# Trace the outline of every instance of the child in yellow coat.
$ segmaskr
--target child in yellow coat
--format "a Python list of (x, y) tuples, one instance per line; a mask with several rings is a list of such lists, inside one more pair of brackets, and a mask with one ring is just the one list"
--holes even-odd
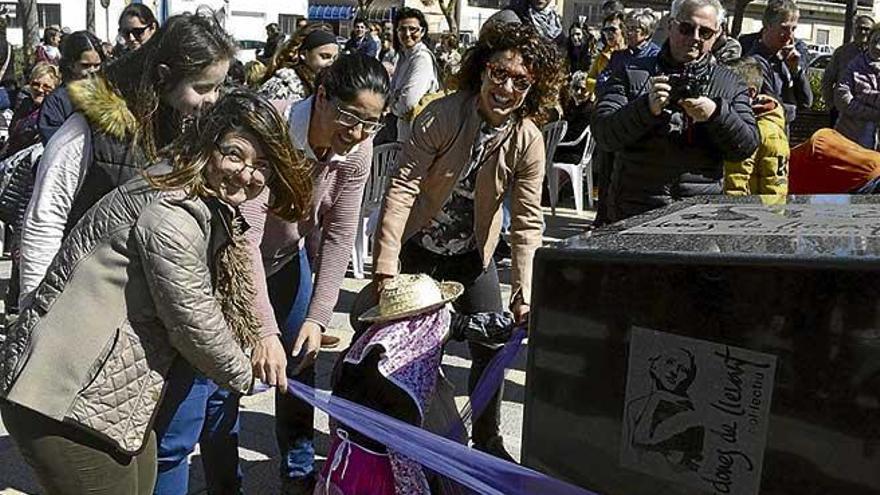
[(744, 80), (748, 88), (752, 101), (760, 136), (760, 145), (752, 156), (740, 162), (724, 162), (724, 193), (731, 195), (786, 195), (788, 190), (788, 168), (790, 153), (789, 144), (785, 129), (785, 119), (783, 107), (772, 97), (758, 93), (763, 81), (760, 65), (753, 58), (745, 57), (729, 63), (730, 68)]

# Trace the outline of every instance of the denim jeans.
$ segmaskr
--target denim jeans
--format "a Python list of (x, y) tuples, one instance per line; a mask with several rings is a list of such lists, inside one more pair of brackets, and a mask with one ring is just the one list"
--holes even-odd
[[(270, 300), (277, 320), (281, 326), (283, 344), (288, 356), (287, 377), (314, 387), (315, 372), (314, 365), (302, 371), (298, 375), (294, 374), (302, 356), (294, 357), (290, 354), (301, 326), (305, 320), (312, 294), (312, 282), (311, 269), (305, 251), (301, 251), (299, 255), (291, 260), (277, 272), (267, 279)], [(275, 392), (276, 438), (280, 454), (279, 473), (282, 479), (293, 479), (306, 477), (314, 473), (314, 409), (304, 402), (289, 395)]]
[(175, 363), (170, 374), (164, 399), (160, 407), (154, 429), (157, 436), (158, 475), (154, 491), (156, 495), (187, 494), (189, 475), (188, 456), (199, 443), (208, 494), (241, 494), (242, 473), (239, 465), (238, 448), (239, 424), (238, 417), (239, 395), (222, 388), (196, 371), (184, 359), (179, 358)]

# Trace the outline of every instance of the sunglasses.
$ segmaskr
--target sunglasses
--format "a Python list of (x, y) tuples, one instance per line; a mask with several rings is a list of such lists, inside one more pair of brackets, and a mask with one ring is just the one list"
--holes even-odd
[(351, 129), (359, 125), (363, 125), (363, 131), (367, 134), (373, 135), (381, 130), (384, 126), (384, 124), (375, 121), (365, 120), (356, 115), (337, 106), (337, 115), (336, 122), (344, 127)]
[(508, 79), (511, 80), (514, 90), (521, 93), (526, 91), (532, 86), (532, 81), (530, 77), (525, 75), (513, 75), (506, 69), (494, 64), (488, 64), (487, 66), (489, 79), (493, 83), (500, 86), (506, 83)]
[(422, 31), (422, 27), (404, 26), (399, 26), (396, 30), (398, 34), (416, 34)]
[(678, 27), (678, 33), (684, 36), (692, 36), (695, 32), (702, 41), (707, 41), (717, 34), (717, 31), (704, 26), (698, 26), (690, 22), (678, 20), (674, 20)]
[(125, 29), (121, 29), (120, 33), (124, 38), (128, 38), (132, 34), (136, 39), (141, 39), (146, 31), (152, 26), (144, 26), (144, 27)]
[(29, 84), (30, 87), (35, 90), (39, 90), (47, 93), (51, 92), (55, 89), (54, 85), (42, 83), (35, 81), (31, 81)]

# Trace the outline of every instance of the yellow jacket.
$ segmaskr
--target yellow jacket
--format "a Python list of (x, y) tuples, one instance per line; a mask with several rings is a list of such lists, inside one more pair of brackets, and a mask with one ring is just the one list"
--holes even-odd
[(789, 143), (785, 131), (785, 120), (783, 106), (777, 103), (774, 109), (756, 116), (756, 120), (760, 136), (760, 145), (752, 156), (740, 162), (724, 162), (724, 193), (731, 195), (786, 195), (788, 188), (788, 168), (790, 153)]
[(614, 51), (607, 47), (600, 52), (593, 61), (587, 75), (586, 88), (589, 93), (594, 93), (598, 78), (598, 77), (608, 65)]

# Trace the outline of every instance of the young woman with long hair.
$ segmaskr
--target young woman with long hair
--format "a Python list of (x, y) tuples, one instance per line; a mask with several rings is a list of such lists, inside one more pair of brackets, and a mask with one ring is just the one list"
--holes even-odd
[(62, 55), (60, 67), (62, 78), (62, 85), (49, 95), (45, 100), (39, 116), (38, 126), (41, 138), (41, 142), (45, 145), (54, 134), (74, 111), (74, 107), (70, 100), (67, 87), (70, 83), (87, 78), (99, 70), (105, 60), (99, 39), (88, 31), (77, 31), (67, 36), (62, 45)]
[(266, 76), (258, 93), (272, 99), (298, 101), (314, 94), (317, 75), (322, 69), (331, 65), (338, 55), (339, 49), (334, 34), (322, 25), (314, 25), (297, 32), (291, 39), (284, 43), (273, 56), (266, 71)]
[(428, 34), (428, 26), (425, 16), (420, 10), (404, 7), (398, 10), (394, 22), (394, 48), (400, 56), (391, 83), (390, 108), (392, 114), (396, 117), (397, 141), (404, 142), (409, 138), (412, 122), (412, 112), (423, 96), (441, 89), (437, 63), (431, 49), (424, 44)]
[(67, 84), (67, 90), (76, 112), (66, 121), (48, 143), (39, 167), (34, 191), (23, 222), (21, 282), (23, 299), (39, 284), (66, 234), (87, 209), (110, 190), (138, 174), (144, 165), (155, 160), (159, 148), (171, 142), (181, 131), (185, 117), (197, 114), (216, 101), (236, 45), (212, 17), (185, 14), (173, 17), (138, 51), (128, 53), (107, 66), (100, 75)]
[(150, 8), (146, 5), (142, 3), (132, 3), (125, 8), (120, 15), (118, 22), (118, 33), (124, 39), (126, 49), (131, 50), (135, 50), (139, 48), (144, 44), (155, 34), (159, 27), (158, 21)]
[(238, 206), (268, 187), (273, 193), (268, 208), (280, 218), (297, 222), (308, 209), (310, 184), (305, 164), (286, 137), (286, 125), (269, 103), (252, 93), (234, 92), (223, 97), (216, 106), (160, 154), (158, 165), (104, 196), (70, 232), (48, 274), (0, 342), (5, 359), (0, 368), (0, 411), (7, 429), (46, 492), (54, 495), (92, 493), (131, 495), (152, 493), (157, 471), (157, 446), (153, 426), (160, 403), (175, 399), (162, 391), (177, 365), (182, 362), (199, 369), (225, 388), (245, 394), (254, 384), (251, 363), (244, 351), (256, 338), (261, 323), (253, 308), (254, 286)]

